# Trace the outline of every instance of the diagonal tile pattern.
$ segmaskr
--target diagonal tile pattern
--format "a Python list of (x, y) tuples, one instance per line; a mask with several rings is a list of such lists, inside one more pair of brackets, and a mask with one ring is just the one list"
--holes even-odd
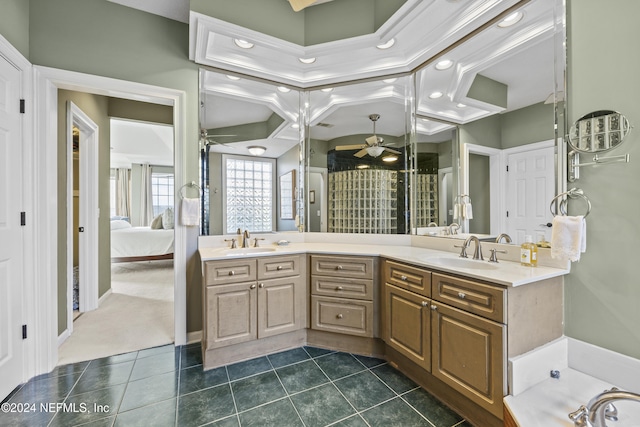
[(67, 426), (84, 425), (110, 427), (152, 426), (216, 426), (221, 427), (272, 426), (283, 427), (290, 426), (319, 427), (323, 426), (366, 427), (382, 426), (471, 427), (462, 418), (383, 360), (364, 356), (306, 346), (206, 371), (202, 370), (201, 349), (199, 343), (182, 347), (164, 346), (58, 367), (48, 374), (37, 377), (16, 389), (5, 401), (9, 403), (34, 403), (34, 411), (18, 413), (0, 413), (0, 426)]

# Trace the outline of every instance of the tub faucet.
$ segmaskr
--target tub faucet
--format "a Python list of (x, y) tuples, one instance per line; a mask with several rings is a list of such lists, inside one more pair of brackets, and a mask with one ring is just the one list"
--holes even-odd
[(576, 427), (607, 427), (606, 420), (616, 421), (618, 412), (612, 402), (619, 400), (631, 400), (640, 402), (640, 394), (620, 390), (614, 387), (610, 390), (605, 391), (592, 398), (586, 406), (582, 405), (579, 409), (569, 414), (569, 418), (573, 421)]
[(504, 238), (506, 243), (511, 243), (512, 241), (511, 237), (507, 234), (506, 233), (502, 233), (496, 238), (495, 243), (500, 243), (501, 239)]

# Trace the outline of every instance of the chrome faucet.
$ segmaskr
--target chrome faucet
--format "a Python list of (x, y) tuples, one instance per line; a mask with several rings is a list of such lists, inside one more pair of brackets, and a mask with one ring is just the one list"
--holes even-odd
[(482, 253), (480, 240), (475, 236), (472, 235), (467, 238), (463, 244), (465, 248), (469, 246), (472, 240), (475, 244), (475, 248), (473, 256), (474, 261), (475, 260), (484, 260)]
[(506, 243), (511, 243), (512, 241), (511, 237), (507, 234), (506, 233), (502, 233), (496, 238), (495, 243), (500, 243), (501, 239), (504, 238)]
[(451, 223), (448, 228), (449, 232), (449, 235), (453, 235), (458, 234), (458, 230), (460, 229), (460, 225), (454, 222), (455, 223)]
[(429, 227), (436, 227), (439, 225), (435, 222), (428, 222), (430, 223), (426, 226)]
[(606, 420), (617, 421), (618, 412), (611, 402), (619, 400), (630, 400), (640, 402), (640, 394), (620, 390), (614, 387), (599, 394), (592, 398), (586, 406), (582, 405), (579, 409), (573, 412), (568, 415), (576, 427), (607, 427)]
[(246, 228), (242, 237), (242, 243), (241, 247), (244, 248), (249, 248), (250, 246), (250, 233)]

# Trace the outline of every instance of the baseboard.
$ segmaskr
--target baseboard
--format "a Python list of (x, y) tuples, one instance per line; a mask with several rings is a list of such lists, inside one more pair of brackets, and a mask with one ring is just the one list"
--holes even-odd
[(99, 298), (98, 303), (98, 307), (102, 304), (107, 297), (112, 293), (112, 289), (110, 288), (100, 297)]
[(65, 329), (58, 337), (58, 347), (59, 347), (65, 342), (67, 338), (69, 338), (71, 334), (70, 335), (69, 329)]
[(509, 359), (509, 394), (515, 396), (543, 381), (549, 378), (552, 370), (560, 370), (565, 369), (568, 365), (568, 337), (562, 337), (524, 354)]
[(568, 363), (569, 367), (608, 383), (613, 384), (622, 389), (640, 393), (640, 360), (572, 338), (568, 338)]
[(200, 331), (188, 332), (187, 335), (187, 345), (190, 344), (198, 343), (202, 341), (202, 330), (198, 330)]

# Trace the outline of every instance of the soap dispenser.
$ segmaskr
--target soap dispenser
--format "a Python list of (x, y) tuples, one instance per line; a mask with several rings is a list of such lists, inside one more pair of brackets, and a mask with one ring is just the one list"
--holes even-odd
[(521, 265), (526, 266), (533, 267), (537, 267), (537, 245), (533, 243), (532, 235), (525, 235), (525, 242), (521, 246)]

